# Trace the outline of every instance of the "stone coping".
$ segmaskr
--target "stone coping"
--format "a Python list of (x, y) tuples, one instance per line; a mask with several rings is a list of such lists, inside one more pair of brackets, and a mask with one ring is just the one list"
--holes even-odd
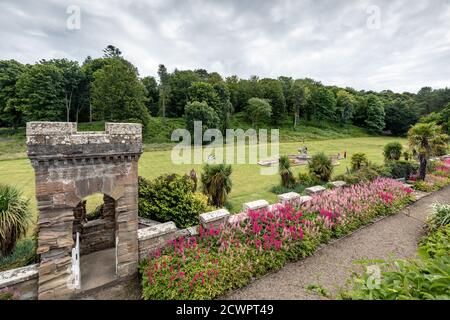
[(255, 200), (257, 201), (248, 202), (243, 204), (243, 210), (245, 211), (252, 210), (256, 210), (264, 208), (266, 208), (269, 206), (269, 202), (265, 200)]
[(333, 181), (329, 183), (334, 186), (336, 188), (340, 188), (345, 186), (348, 184), (344, 181), (343, 181), (337, 180), (339, 181)]
[(200, 214), (200, 222), (203, 224), (207, 224), (216, 221), (220, 220), (225, 219), (230, 215), (229, 211), (225, 209), (219, 209), (217, 210), (205, 213)]
[(45, 135), (87, 135), (85, 136), (94, 135), (142, 135), (142, 125), (137, 123), (115, 123), (105, 122), (105, 131), (77, 131), (77, 122), (57, 122), (35, 121), (27, 122), (26, 127), (26, 136)]
[(7, 270), (0, 273), (0, 288), (4, 288), (38, 277), (38, 264), (31, 265), (19, 268)]
[(145, 228), (139, 229), (138, 230), (138, 241), (142, 241), (150, 239), (166, 234), (170, 233), (175, 232), (178, 230), (174, 222), (170, 221), (169, 222), (163, 223)]
[(317, 194), (326, 190), (326, 188), (322, 186), (315, 186), (307, 188), (304, 190), (309, 194)]

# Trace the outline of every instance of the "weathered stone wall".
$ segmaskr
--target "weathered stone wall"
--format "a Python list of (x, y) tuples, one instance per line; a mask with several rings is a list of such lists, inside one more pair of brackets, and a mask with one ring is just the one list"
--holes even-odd
[(126, 276), (137, 272), (138, 251), (137, 234), (138, 219), (137, 214), (137, 198), (138, 160), (142, 151), (141, 124), (126, 124), (106, 123), (104, 132), (77, 132), (75, 123), (31, 122), (27, 124), (27, 144), (28, 154), (35, 172), (37, 205), (39, 210), (38, 233), (38, 253), (41, 259), (39, 270), (39, 299), (69, 298), (73, 293), (71, 265), (71, 251), (73, 244), (74, 211), (85, 196), (100, 192), (115, 200), (115, 236), (118, 240), (117, 255), (118, 264), (117, 268), (119, 277)]
[(17, 299), (22, 300), (33, 300), (37, 299), (38, 295), (38, 264), (28, 266), (0, 272), (0, 290), (6, 289), (11, 291), (15, 293)]

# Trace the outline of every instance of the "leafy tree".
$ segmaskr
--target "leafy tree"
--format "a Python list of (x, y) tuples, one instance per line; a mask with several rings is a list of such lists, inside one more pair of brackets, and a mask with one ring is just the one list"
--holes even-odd
[(249, 120), (252, 122), (252, 126), (257, 128), (258, 126), (259, 121), (269, 119), (270, 117), (272, 112), (272, 108), (268, 101), (264, 99), (256, 98), (252, 98), (248, 100), (248, 105), (246, 109), (246, 113)]
[(186, 127), (190, 131), (192, 135), (194, 131), (194, 121), (202, 121), (202, 135), (208, 128), (218, 128), (220, 120), (216, 112), (213, 108), (209, 107), (206, 102), (201, 102), (196, 101), (190, 102), (186, 105), (185, 112)]
[(212, 108), (219, 114), (220, 110), (219, 101), (218, 95), (211, 84), (204, 82), (194, 82), (189, 88), (188, 90), (189, 102), (193, 102), (196, 101), (201, 102), (205, 102), (208, 106)]
[(22, 124), (22, 112), (17, 107), (15, 103), (18, 99), (16, 87), (16, 83), (21, 75), (25, 70), (26, 67), (20, 63), (14, 60), (2, 60), (0, 63), (0, 126), (11, 127), (16, 128)]
[(64, 89), (65, 83), (62, 70), (56, 66), (51, 64), (44, 64), (40, 63), (32, 66), (25, 71), (19, 78), (16, 84), (17, 94), (18, 98), (17, 103), (17, 107), (24, 115), (26, 121), (64, 121), (66, 112), (65, 101), (65, 91)]
[(309, 90), (300, 83), (299, 81), (295, 81), (290, 88), (290, 89), (288, 94), (290, 103), (292, 107), (292, 110), (294, 114), (294, 129), (295, 129), (298, 123), (301, 111), (304, 111), (304, 109), (308, 101), (307, 102), (308, 97), (307, 95)]
[(410, 127), (417, 122), (418, 116), (414, 110), (409, 106), (407, 102), (399, 99), (389, 102), (385, 107), (385, 117), (386, 129), (388, 130), (393, 134), (397, 136), (405, 135)]
[(145, 104), (145, 88), (139, 80), (135, 71), (121, 60), (115, 59), (101, 69), (94, 72), (94, 80), (91, 91), (93, 111), (96, 119), (111, 121), (116, 121), (132, 119), (138, 119), (146, 126), (150, 117)]
[(159, 87), (159, 98), (162, 117), (165, 118), (166, 116), (166, 105), (170, 91), (170, 87), (169, 82), (170, 76), (167, 71), (166, 67), (162, 64), (160, 64), (158, 70), (158, 74), (160, 82)]
[(292, 172), (291, 168), (291, 164), (288, 155), (284, 155), (279, 158), (279, 172), (281, 179), (281, 185), (286, 188), (291, 188), (293, 187), (295, 183), (295, 179)]
[(291, 89), (294, 83), (294, 80), (290, 77), (285, 76), (281, 76), (277, 78), (280, 83), (283, 91), (284, 98), (285, 96), (286, 107), (286, 111), (291, 112), (295, 111), (294, 110), (292, 101), (290, 98)]
[[(61, 70), (63, 83), (62, 87), (64, 92), (64, 103), (66, 111), (66, 121), (69, 122), (71, 113), (72, 113), (73, 105), (83, 103), (82, 99), (77, 95), (81, 94), (78, 89), (80, 85), (84, 79), (84, 75), (77, 61), (72, 61), (65, 59), (54, 59), (47, 61), (44, 60), (40, 63), (45, 64), (53, 65)], [(79, 105), (77, 109), (79, 109)]]
[(122, 57), (122, 53), (121, 50), (113, 45), (109, 45), (103, 50), (104, 56), (104, 58), (118, 58)]
[(420, 167), (419, 168), (419, 178), (425, 181), (428, 158), (432, 155), (438, 150), (447, 147), (448, 136), (441, 133), (441, 127), (440, 127), (433, 123), (419, 123), (414, 126), (408, 131), (408, 140), (413, 153), (418, 155)]
[(210, 204), (220, 208), (224, 206), (227, 200), (228, 196), (231, 191), (232, 185), (231, 177), (232, 171), (231, 165), (227, 165), (223, 164), (214, 165), (206, 164), (203, 169), (203, 172), (201, 176), (202, 188), (204, 193), (208, 196)]
[(12, 251), (17, 241), (25, 235), (31, 222), (31, 212), (29, 208), (29, 201), (22, 197), (22, 193), (14, 187), (2, 184), (0, 184), (0, 257), (8, 256)]
[(348, 123), (350, 122), (354, 114), (357, 102), (354, 96), (350, 93), (344, 90), (339, 90), (337, 93), (337, 102), (336, 106), (337, 118), (339, 120), (341, 124)]
[(262, 97), (270, 101), (270, 103), (272, 110), (271, 118), (274, 124), (277, 124), (283, 117), (286, 111), (286, 103), (285, 98), (283, 92), (283, 88), (280, 82), (276, 80), (272, 79), (263, 79), (259, 82), (262, 89)]
[(175, 70), (170, 76), (168, 82), (168, 87), (170, 88), (170, 92), (168, 96), (166, 107), (167, 116), (176, 117), (181, 117), (184, 113), (186, 104), (190, 101), (189, 98), (189, 89), (194, 82), (200, 81), (200, 78), (198, 74), (190, 70), (181, 71)]
[(233, 110), (233, 107), (230, 100), (230, 93), (227, 86), (224, 82), (218, 82), (213, 86), (218, 98), (218, 114), (221, 123), (220, 126), (222, 133), (225, 133), (230, 126), (230, 117)]
[(316, 88), (312, 91), (311, 99), (311, 103), (313, 107), (314, 117), (317, 120), (334, 120), (336, 112), (336, 99), (332, 91), (325, 87), (321, 86)]
[(385, 145), (383, 153), (385, 160), (389, 161), (392, 160), (399, 160), (402, 154), (403, 146), (398, 142), (392, 142)]
[(333, 167), (331, 159), (324, 154), (326, 153), (321, 152), (320, 153), (313, 155), (309, 162), (308, 163), (308, 172), (318, 178), (320, 181), (327, 182), (330, 180), (334, 167)]
[(259, 80), (256, 76), (252, 76), (249, 80), (245, 80), (241, 79), (237, 84), (236, 97), (236, 104), (234, 104), (234, 108), (236, 112), (243, 111), (246, 107), (249, 99), (255, 97), (264, 98), (262, 88), (259, 82)]
[(146, 103), (147, 108), (149, 113), (154, 116), (158, 116), (158, 112), (159, 92), (158, 85), (154, 77), (149, 76), (145, 77), (144, 77), (141, 81), (145, 89)]
[(382, 102), (380, 98), (373, 94), (369, 94), (366, 99), (366, 112), (367, 116), (365, 120), (365, 127), (371, 131), (375, 133), (381, 133), (385, 126), (385, 113), (384, 108)]

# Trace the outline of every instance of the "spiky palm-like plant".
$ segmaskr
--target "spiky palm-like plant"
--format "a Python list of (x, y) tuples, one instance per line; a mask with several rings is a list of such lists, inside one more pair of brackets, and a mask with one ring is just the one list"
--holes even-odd
[(310, 174), (314, 175), (320, 180), (323, 182), (327, 182), (329, 181), (333, 171), (334, 167), (333, 167), (331, 159), (322, 152), (315, 154), (308, 163), (308, 170)]
[(29, 200), (22, 197), (21, 191), (15, 187), (2, 184), (0, 184), (0, 256), (8, 256), (12, 251), (17, 241), (26, 234), (31, 218), (31, 214), (29, 208)]
[(206, 164), (203, 169), (203, 174), (202, 172), (201, 178), (203, 193), (207, 195), (209, 200), (209, 203), (217, 207), (223, 207), (227, 199), (228, 195), (231, 191), (232, 185), (231, 176), (232, 170), (231, 165), (227, 165), (221, 164), (214, 165)]
[(430, 156), (447, 147), (448, 136), (446, 134), (442, 134), (440, 125), (439, 127), (434, 123), (418, 123), (408, 131), (408, 138), (409, 144), (412, 149), (418, 156), (420, 165), (419, 170), (419, 177), (421, 180), (425, 180), (426, 174), (427, 163)]
[(284, 155), (279, 158), (279, 172), (281, 179), (281, 184), (282, 186), (287, 188), (291, 188), (295, 182), (295, 180), (293, 174), (291, 170), (291, 164), (289, 159), (288, 156)]

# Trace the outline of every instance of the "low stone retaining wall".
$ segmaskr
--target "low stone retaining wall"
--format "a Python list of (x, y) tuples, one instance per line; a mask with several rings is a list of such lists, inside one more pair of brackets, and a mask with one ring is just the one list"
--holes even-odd
[(0, 291), (7, 290), (16, 295), (18, 300), (33, 300), (37, 299), (38, 295), (38, 264), (28, 266), (9, 270), (0, 273)]

